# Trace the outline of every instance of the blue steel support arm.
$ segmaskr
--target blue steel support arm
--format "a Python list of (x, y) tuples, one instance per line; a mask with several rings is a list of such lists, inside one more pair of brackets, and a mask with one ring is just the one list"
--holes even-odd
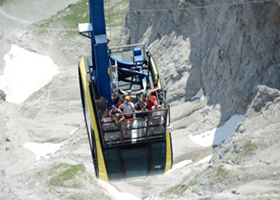
[(104, 10), (104, 4), (103, 0), (88, 0), (89, 4), (90, 18), (90, 22), (92, 25), (93, 31), (92, 29), (91, 40), (92, 60), (95, 78), (96, 82), (99, 92), (99, 96), (106, 97), (108, 100), (110, 106), (111, 103), (111, 91), (110, 76), (108, 73), (110, 66), (109, 62), (108, 47), (106, 33), (106, 28)]

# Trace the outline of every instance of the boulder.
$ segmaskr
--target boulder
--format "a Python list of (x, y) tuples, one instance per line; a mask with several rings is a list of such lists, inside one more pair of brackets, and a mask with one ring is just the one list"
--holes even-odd
[(280, 92), (279, 90), (270, 88), (266, 86), (260, 85), (259, 87), (258, 85), (256, 97), (254, 98), (251, 104), (251, 106), (254, 110), (254, 111), (258, 112), (263, 108), (264, 108), (270, 104), (272, 103), (276, 103), (276, 102), (280, 96)]
[(4, 91), (0, 89), (0, 102), (2, 102), (6, 101), (6, 95)]

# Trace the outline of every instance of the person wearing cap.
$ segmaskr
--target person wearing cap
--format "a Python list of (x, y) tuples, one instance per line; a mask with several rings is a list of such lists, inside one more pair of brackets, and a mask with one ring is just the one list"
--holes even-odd
[(119, 122), (119, 118), (121, 118), (120, 114), (121, 116), (123, 114), (121, 110), (119, 109), (114, 105), (112, 105), (112, 109), (110, 111), (110, 116), (113, 118), (111, 119), (117, 123)]
[[(135, 110), (134, 105), (131, 101), (130, 103), (131, 97), (127, 96), (126, 96), (124, 102), (120, 107), (120, 109), (123, 108), (124, 119), (133, 119), (133, 113)], [(126, 115), (127, 114), (129, 115)]]
[(112, 108), (110, 112), (110, 116), (115, 115), (122, 114), (122, 111), (119, 109), (114, 105), (112, 105)]
[(135, 111), (134, 104), (131, 102), (130, 101), (131, 98), (128, 96), (126, 96), (124, 102), (120, 107), (121, 110), (123, 107), (123, 112), (124, 116), (120, 119), (118, 123), (120, 123), (124, 120), (127, 120), (127, 123), (123, 124), (122, 127), (123, 125), (127, 127), (128, 130), (130, 128), (133, 123), (133, 112)]

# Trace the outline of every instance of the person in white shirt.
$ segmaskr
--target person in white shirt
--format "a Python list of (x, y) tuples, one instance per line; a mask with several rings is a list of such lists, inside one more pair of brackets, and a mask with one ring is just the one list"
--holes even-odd
[(123, 109), (123, 113), (124, 115), (119, 121), (119, 123), (123, 121), (123, 120), (127, 120), (128, 124), (127, 122), (127, 129), (129, 129), (133, 122), (133, 114), (135, 110), (134, 105), (131, 101), (130, 103), (131, 98), (128, 96), (126, 96), (125, 99), (124, 103), (120, 106), (120, 110), (121, 108)]
[(124, 103), (120, 106), (120, 109), (123, 108), (124, 119), (133, 119), (133, 113), (135, 110), (134, 105), (131, 101), (130, 103), (131, 98), (128, 96), (126, 96), (125, 99)]

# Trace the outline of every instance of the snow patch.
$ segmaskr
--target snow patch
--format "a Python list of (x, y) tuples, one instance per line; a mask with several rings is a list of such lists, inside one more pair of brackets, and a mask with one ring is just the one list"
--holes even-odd
[(107, 182), (100, 180), (98, 180), (99, 184), (111, 195), (115, 198), (113, 199), (120, 200), (139, 200), (141, 199), (129, 193), (123, 193), (119, 191), (113, 186)]
[(235, 133), (235, 129), (239, 123), (240, 123), (243, 121), (244, 117), (243, 115), (233, 115), (223, 126), (216, 128), (213, 129), (209, 131), (207, 131), (199, 135), (193, 136), (191, 133), (189, 136), (192, 141), (204, 147), (206, 147), (214, 145), (218, 145), (225, 140), (229, 138)]
[(41, 88), (49, 82), (54, 75), (58, 73), (58, 68), (50, 57), (38, 54), (24, 49), (15, 45), (11, 45), (11, 49), (8, 53), (4, 55), (5, 64), (4, 73), (0, 78), (0, 88), (5, 91), (6, 95), (6, 101), (15, 103), (19, 104), (26, 100), (30, 95)]
[(72, 131), (70, 132), (70, 136), (71, 135), (77, 132), (81, 126), (81, 125), (77, 127)]
[(195, 166), (209, 162), (212, 158), (212, 154), (210, 154), (210, 155), (205, 157), (195, 164)]
[(61, 146), (63, 143), (58, 144), (52, 143), (37, 143), (29, 142), (31, 143), (27, 143), (23, 144), (23, 146), (33, 152), (36, 156), (36, 160), (40, 160), (41, 157), (46, 157), (50, 154), (52, 154), (56, 152)]
[(171, 169), (167, 172), (164, 174), (168, 174), (172, 172), (185, 166), (193, 162), (191, 161), (193, 160), (186, 160), (182, 161), (174, 165), (173, 165), (172, 169)]
[(193, 100), (200, 99), (200, 100), (204, 98), (205, 97), (204, 94), (203, 90), (201, 87), (200, 90), (196, 93), (197, 94), (190, 99)]

